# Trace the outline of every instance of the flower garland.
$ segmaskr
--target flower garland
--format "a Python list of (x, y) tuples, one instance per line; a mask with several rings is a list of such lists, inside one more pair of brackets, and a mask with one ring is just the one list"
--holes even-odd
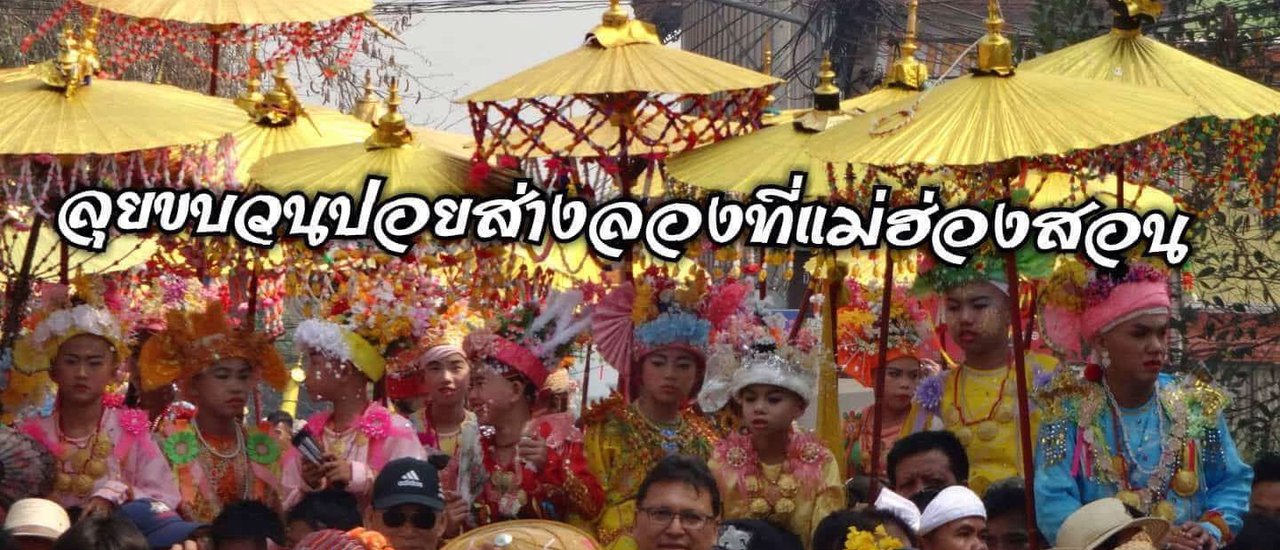
[(796, 497), (805, 498), (812, 497), (820, 488), (823, 462), (832, 459), (830, 453), (814, 435), (801, 431), (793, 431), (790, 435), (786, 455), (779, 476), (776, 480), (766, 480), (765, 471), (750, 437), (744, 434), (732, 434), (722, 440), (716, 447), (716, 460), (725, 466), (734, 477), (738, 493), (747, 498), (751, 516), (764, 519), (788, 515), (796, 510)]
[(883, 525), (877, 525), (873, 532), (862, 531), (855, 526), (851, 526), (846, 537), (843, 550), (899, 550), (904, 548), (902, 542), (888, 534)]

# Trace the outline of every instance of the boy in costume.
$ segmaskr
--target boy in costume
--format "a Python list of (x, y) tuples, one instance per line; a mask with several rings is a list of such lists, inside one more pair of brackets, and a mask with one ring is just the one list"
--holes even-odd
[(1252, 472), (1239, 456), (1222, 413), (1229, 399), (1201, 373), (1179, 377), (1161, 372), (1168, 362), (1168, 336), (1172, 309), (1168, 279), (1163, 271), (1146, 264), (1122, 264), (1115, 270), (1098, 270), (1071, 260), (1061, 265), (1051, 281), (1043, 315), (1048, 339), (1068, 357), (1092, 356), (1081, 378), (1065, 370), (1037, 397), (1047, 419), (1038, 440), (1035, 487), (1038, 525), (1052, 541), (1067, 518), (1084, 504), (1112, 496), (1146, 514), (1172, 522), (1175, 526), (1167, 541), (1172, 547), (1197, 550), (1219, 546), (1240, 531), (1248, 504)]
[(576, 292), (550, 293), (543, 302), (526, 301), (495, 317), (487, 328), (469, 333), (464, 345), (475, 368), (469, 400), (482, 426), (481, 448), (487, 481), (475, 502), (475, 519), (479, 525), (514, 519), (547, 519), (579, 525), (595, 521), (603, 506), (603, 492), (595, 476), (588, 470), (583, 451), (581, 434), (564, 415), (533, 417), (534, 402), (552, 368), (571, 352), (578, 334), (589, 326), (590, 320), (575, 313), (583, 298)]
[(190, 420), (175, 420), (162, 423), (159, 437), (182, 495), (180, 510), (185, 517), (204, 523), (211, 523), (227, 504), (250, 500), (259, 501), (276, 510), (280, 508), (280, 460), (282, 451), (269, 426), (245, 427), (241, 420), (246, 406), (260, 379), (279, 391), (285, 386), (287, 374), (282, 359), (264, 335), (232, 327), (221, 303), (213, 301), (201, 311), (172, 312), (163, 331), (149, 339), (142, 349), (138, 362), (144, 392), (177, 383), (196, 407), (195, 417)]
[[(874, 403), (860, 411), (849, 411), (844, 422), (846, 471), (850, 477), (865, 476), (887, 479), (887, 456), (895, 441), (908, 434), (933, 429), (936, 418), (912, 407), (912, 400), (921, 380), (932, 373), (922, 360), (938, 348), (923, 308), (905, 288), (895, 287), (893, 291), (885, 379), (884, 418), (879, 436), (881, 441), (879, 471), (871, 472), (871, 454), (874, 441)], [(866, 387), (874, 387), (878, 358), (879, 328), (883, 291), (880, 285), (864, 287), (855, 281), (849, 281), (850, 302), (837, 312), (838, 334), (837, 361), (846, 374), (856, 379)]]
[(333, 487), (341, 487), (357, 496), (363, 506), (368, 504), (375, 476), (388, 461), (404, 457), (426, 459), (426, 454), (409, 421), (370, 399), (370, 385), (382, 379), (385, 363), (381, 354), (362, 336), (351, 329), (327, 320), (309, 319), (299, 324), (294, 336), (294, 341), (303, 357), (306, 373), (306, 387), (311, 400), (332, 403), (333, 411), (314, 414), (307, 422), (307, 428), (324, 454), (322, 464), (316, 464), (306, 459), (295, 449), (286, 454), (282, 484), (286, 492), (285, 508), (291, 508), (306, 493)]
[[(1019, 283), (1005, 280), (1005, 254), (981, 248), (962, 268), (929, 263), (921, 266), (915, 287), (937, 294), (942, 301), (944, 325), (938, 331), (945, 331), (965, 354), (959, 368), (947, 370), (922, 382), (915, 398), (916, 415), (921, 411), (941, 418), (942, 429), (953, 432), (965, 447), (971, 465), (969, 486), (981, 496), (992, 482), (1022, 475), (1016, 384), (1011, 338), (1024, 336), (1011, 334), (1009, 285)], [(1052, 269), (1052, 259), (1026, 248), (1017, 252), (1018, 271), (1025, 277), (1044, 278)], [(1057, 363), (1052, 356), (1028, 351), (1025, 356), (1027, 379), (1037, 385), (1046, 383)], [(1039, 413), (1033, 410), (1030, 418), (1033, 440), (1039, 423)]]
[(716, 473), (725, 499), (725, 519), (763, 519), (793, 532), (808, 549), (819, 521), (845, 505), (844, 485), (837, 460), (815, 435), (794, 425), (815, 397), (818, 369), (830, 361), (815, 330), (803, 325), (792, 340), (786, 317), (768, 312), (758, 303), (748, 311), (736, 315), (715, 332), (708, 362), (708, 378), (699, 400), (705, 411), (719, 410), (731, 399), (739, 401), (745, 430), (727, 436), (716, 444), (711, 470)]
[(115, 379), (122, 360), (129, 351), (124, 332), (116, 318), (88, 287), (77, 283), (78, 298), (89, 303), (65, 303), (66, 293), (57, 296), (51, 289), (45, 297), (44, 308), (33, 314), (34, 328), (20, 340), (15, 350), (14, 369), (29, 373), (46, 371), (57, 386), (57, 399), (51, 414), (31, 419), (23, 424), (22, 431), (39, 442), (56, 458), (58, 466), (53, 494), (48, 497), (66, 508), (81, 508), (82, 517), (108, 516), (116, 506), (134, 498), (152, 498), (172, 507), (179, 505), (180, 496), (165, 457), (150, 436), (147, 414), (143, 411), (115, 406), (104, 401), (108, 384)]
[(636, 547), (630, 533), (636, 517), (636, 490), (651, 468), (667, 455), (684, 454), (708, 460), (718, 436), (710, 422), (693, 407), (705, 374), (706, 350), (714, 319), (723, 321), (736, 312), (753, 286), (735, 280), (713, 288), (705, 272), (700, 271), (686, 281), (678, 281), (657, 267), (650, 267), (633, 282), (625, 283), (610, 293), (594, 309), (592, 324), (593, 339), (599, 353), (619, 372), (619, 392), (584, 413), (586, 454), (591, 468), (605, 489), (606, 507), (596, 526), (597, 539), (612, 549), (630, 550)]

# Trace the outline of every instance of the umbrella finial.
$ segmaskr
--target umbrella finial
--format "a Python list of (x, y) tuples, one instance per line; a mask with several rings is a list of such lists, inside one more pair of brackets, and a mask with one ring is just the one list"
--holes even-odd
[(64, 88), (66, 98), (72, 97), (82, 81), (84, 65), (82, 64), (80, 44), (76, 38), (74, 29), (69, 25), (64, 28), (59, 41), (59, 54), (55, 60), (40, 65), (40, 79), (53, 88)]
[(366, 122), (374, 122), (377, 118), (377, 112), (381, 102), (375, 92), (372, 75), (370, 70), (366, 70), (363, 83), (364, 94), (362, 98), (358, 100), (354, 106), (351, 115)]
[(631, 19), (628, 13), (621, 5), (619, 0), (611, 0), (610, 6), (604, 13), (602, 17), (602, 23), (594, 29), (587, 36), (586, 43), (605, 48), (645, 43), (660, 45), (662, 43), (655, 26), (647, 22)]
[(263, 98), (257, 105), (253, 114), (258, 124), (275, 127), (291, 125), (299, 115), (300, 105), (289, 81), (284, 62), (278, 61), (274, 63), (273, 72), (274, 88), (265, 94)]
[(985, 22), (989, 33), (979, 40), (978, 51), (978, 66), (975, 72), (981, 74), (1004, 76), (1013, 75), (1014, 69), (1012, 47), (1011, 42), (1001, 34), (1004, 24), (998, 0), (988, 0), (988, 17)]
[[(765, 31), (765, 35), (763, 39), (763, 61), (761, 71), (764, 75), (772, 76), (773, 64), (772, 35), (772, 29), (771, 27)], [(770, 108), (777, 98), (771, 93), (764, 98), (763, 110), (765, 111), (765, 118), (768, 119), (775, 115), (776, 111)]]
[(907, 26), (903, 41), (900, 46), (901, 55), (891, 66), (885, 79), (884, 86), (895, 86), (912, 90), (921, 90), (929, 78), (927, 67), (913, 56), (918, 48), (916, 41), (917, 35), (917, 20), (918, 0), (908, 0), (907, 21)]
[(1144, 23), (1154, 22), (1163, 12), (1163, 5), (1161, 0), (1108, 0), (1114, 12), (1113, 28), (1126, 31), (1139, 31)]
[(413, 142), (412, 133), (408, 130), (405, 118), (399, 111), (401, 100), (398, 88), (398, 78), (392, 77), (387, 103), (387, 111), (375, 124), (376, 131), (365, 141), (366, 149), (380, 149), (400, 147)]
[(630, 18), (628, 13), (621, 6), (619, 0), (610, 0), (610, 6), (603, 15), (602, 21), (605, 26), (616, 27), (624, 26)]
[(256, 114), (256, 110), (265, 98), (261, 92), (260, 65), (258, 61), (259, 44), (256, 38), (252, 41), (249, 56), (249, 72), (247, 80), (245, 93), (235, 99), (236, 105), (252, 116)]
[(819, 84), (813, 91), (814, 95), (814, 109), (822, 111), (839, 111), (840, 90), (834, 83), (836, 77), (829, 51), (826, 51), (818, 72)]
[(101, 22), (100, 13), (102, 8), (98, 7), (94, 12), (84, 30), (80, 45), (81, 52), (82, 76), (86, 81), (95, 76), (102, 70), (96, 40), (99, 34), (99, 27)]

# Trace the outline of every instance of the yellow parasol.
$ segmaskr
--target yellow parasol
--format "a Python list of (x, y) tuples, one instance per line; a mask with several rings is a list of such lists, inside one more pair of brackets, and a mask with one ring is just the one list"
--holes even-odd
[(41, 78), (0, 83), (0, 127), (6, 130), (0, 134), (0, 155), (31, 155), (38, 154), (71, 155), (108, 154), (151, 149), (213, 140), (234, 130), (244, 115), (228, 102), (170, 86), (128, 81), (92, 79), (88, 85), (67, 83), (83, 82), (90, 74), (82, 70), (76, 59), (80, 54), (78, 50), (63, 50), (73, 55), (61, 55), (63, 67), (53, 61), (37, 67)]
[[(68, 247), (65, 265), (67, 274), (79, 273), (90, 275), (126, 270), (146, 262), (156, 252), (157, 246), (154, 239), (130, 235), (123, 235), (112, 238), (105, 252), (94, 253)], [(62, 249), (60, 238), (55, 231), (42, 224), (36, 231), (38, 232), (30, 269), (30, 277), (35, 280), (57, 281), (63, 272)], [(21, 265), (31, 231), (7, 227), (0, 234), (0, 265), (16, 268)], [(17, 273), (0, 273), (0, 283), (8, 284)]]
[(806, 145), (813, 136), (852, 118), (839, 109), (840, 90), (833, 85), (835, 75), (828, 55), (823, 60), (819, 74), (819, 84), (814, 91), (814, 109), (795, 115), (794, 120), (765, 128), (748, 135), (727, 139), (700, 149), (676, 155), (667, 162), (667, 174), (674, 180), (707, 189), (747, 194), (763, 184), (785, 184), (791, 172), (797, 171), (809, 173), (809, 190), (815, 195), (829, 195), (825, 164), (809, 157)]
[(326, 0), (311, 2), (262, 0), (78, 0), (84, 4), (141, 19), (158, 19), (201, 24), (268, 25), (322, 21), (368, 12), (373, 8), (372, 0)]
[(24, 66), (20, 67), (16, 67), (0, 69), (0, 83), (11, 82), (36, 78), (36, 74), (33, 66)]
[(604, 16), (602, 25), (595, 28), (584, 45), (468, 95), (460, 100), (466, 102), (503, 101), (523, 98), (639, 92), (706, 95), (733, 90), (768, 87), (783, 82), (777, 78), (701, 55), (662, 45), (654, 26), (646, 22), (630, 19), (617, 0), (611, 0), (611, 6)]
[[(791, 119), (791, 124), (778, 124), (749, 135), (726, 140), (696, 151), (677, 155), (668, 162), (668, 175), (678, 181), (708, 189), (748, 194), (760, 185), (784, 183), (792, 171), (809, 173), (808, 191), (815, 196), (830, 195), (831, 189), (827, 182), (827, 164), (812, 158), (808, 151), (808, 142), (813, 136), (864, 112), (874, 110), (888, 104), (917, 96), (928, 79), (928, 68), (915, 57), (918, 0), (908, 2), (906, 33), (900, 47), (901, 55), (890, 67), (883, 82), (870, 93), (839, 102), (839, 90), (833, 84), (835, 76), (829, 58), (824, 58), (819, 74), (819, 85), (814, 91), (814, 105), (813, 109), (786, 111), (780, 119)], [(836, 178), (844, 178), (842, 169)], [(770, 57), (766, 51), (766, 67)]]
[[(1116, 208), (1119, 203), (1116, 196), (1117, 186), (1117, 177), (1113, 174), (1100, 179), (1086, 179), (1063, 172), (1051, 172), (1047, 174), (1036, 172), (1030, 172), (1024, 185), (1031, 193), (1030, 208), (1038, 210), (1059, 207), (1072, 207), (1090, 198), (1096, 198), (1108, 208)], [(1143, 213), (1154, 211), (1160, 211), (1171, 215), (1179, 207), (1173, 196), (1150, 185), (1143, 185), (1125, 181), (1123, 185), (1124, 208)]]
[[(548, 148), (563, 156), (582, 158), (595, 157), (601, 154), (591, 144), (611, 144), (604, 154), (615, 156), (621, 153), (618, 143), (621, 138), (619, 127), (611, 123), (608, 117), (601, 114), (575, 116), (569, 119), (569, 126), (581, 130), (581, 134), (573, 132), (564, 126), (554, 125), (547, 128), (536, 137)], [(689, 146), (686, 136), (669, 130), (673, 128), (691, 129), (695, 136), (695, 147), (709, 143), (703, 132), (709, 122), (705, 119), (689, 116), (680, 116), (678, 121), (669, 114), (657, 111), (646, 111), (635, 115), (636, 126), (630, 129), (645, 138), (639, 143), (633, 143), (627, 151), (633, 155), (665, 154), (674, 151), (683, 150)], [(522, 142), (530, 138), (525, 132), (517, 130), (508, 138), (508, 142)], [(468, 148), (474, 149), (474, 143)]]
[(815, 137), (810, 142), (811, 154), (826, 161), (887, 165), (974, 166), (1018, 158), (1055, 155), (1124, 143), (1171, 127), (1196, 115), (1197, 107), (1186, 95), (1170, 91), (1029, 72), (1014, 73), (1011, 44), (1000, 32), (1003, 25), (995, 0), (989, 1), (988, 33), (979, 44), (979, 68), (972, 74), (942, 84), (911, 100), (901, 101)]
[[(393, 79), (387, 113), (380, 119), (373, 134), (364, 142), (302, 150), (275, 155), (258, 162), (250, 170), (250, 181), (280, 194), (298, 190), (306, 193), (329, 192), (345, 192), (358, 194), (363, 187), (368, 175), (379, 175), (387, 179), (383, 192), (384, 196), (406, 193), (415, 193), (431, 197), (446, 194), (460, 194), (475, 193), (468, 185), (472, 177), (472, 164), (469, 159), (429, 142), (419, 143), (399, 112), (400, 98)], [(516, 174), (507, 171), (494, 169), (484, 178), (483, 187), (488, 190), (508, 188)]]
[(303, 108), (287, 78), (283, 64), (277, 64), (274, 75), (275, 88), (264, 95), (258, 91), (260, 83), (254, 75), (249, 78), (247, 92), (235, 101), (248, 113), (250, 119), (232, 134), (235, 139), (235, 149), (238, 161), (237, 176), (240, 181), (247, 181), (250, 167), (259, 160), (277, 154), (293, 151), (360, 142), (366, 139), (372, 126), (352, 116), (328, 109)]
[(1020, 68), (1025, 73), (1039, 73), (1146, 86), (1176, 91), (1191, 97), (1198, 108), (1197, 116), (1208, 116), (1231, 120), (1280, 114), (1280, 93), (1269, 87), (1217, 66), (1142, 34), (1137, 16), (1156, 17), (1161, 11), (1160, 2), (1139, 2), (1140, 12), (1129, 15), (1116, 14), (1114, 26), (1109, 33), (1024, 62)]
[(444, 550), (465, 550), (480, 549), (488, 547), (515, 550), (596, 550), (603, 547), (591, 535), (575, 527), (562, 523), (545, 520), (516, 520), (498, 523), (472, 530), (444, 545)]

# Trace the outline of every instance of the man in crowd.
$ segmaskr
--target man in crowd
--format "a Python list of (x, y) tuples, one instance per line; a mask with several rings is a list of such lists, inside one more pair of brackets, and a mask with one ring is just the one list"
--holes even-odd
[[(1027, 528), (1025, 489), (1020, 479), (1016, 477), (994, 483), (988, 490), (983, 499), (984, 505), (987, 515), (987, 535), (985, 539), (989, 550), (1027, 550), (1030, 546), (1030, 538)], [(1039, 548), (1048, 548), (1047, 544), (1041, 544)]]
[(637, 510), (632, 535), (639, 550), (656, 550), (660, 548), (683, 548), (689, 550), (711, 550), (717, 539), (723, 504), (718, 486), (706, 463), (699, 458), (682, 455), (671, 455), (661, 460), (647, 475), (637, 491)]
[(53, 544), (71, 525), (67, 512), (56, 503), (45, 499), (30, 498), (17, 501), (11, 506), (4, 521), (4, 528), (12, 537), (15, 550), (48, 550)]
[(981, 499), (971, 490), (962, 486), (952, 486), (941, 491), (923, 511), (919, 531), (919, 540), (922, 550), (986, 550), (984, 539), (986, 532), (986, 512)]
[(443, 515), (444, 501), (439, 478), (439, 469), (434, 463), (414, 458), (402, 458), (390, 461), (378, 475), (374, 484), (372, 507), (366, 514), (365, 525), (386, 537), (391, 547), (397, 550), (436, 550), (445, 527)]
[(900, 495), (909, 499), (926, 489), (940, 489), (955, 485), (966, 484), (969, 473), (969, 461), (964, 447), (952, 433), (944, 431), (926, 431), (910, 435), (896, 442), (888, 456), (888, 475), (892, 490)]

